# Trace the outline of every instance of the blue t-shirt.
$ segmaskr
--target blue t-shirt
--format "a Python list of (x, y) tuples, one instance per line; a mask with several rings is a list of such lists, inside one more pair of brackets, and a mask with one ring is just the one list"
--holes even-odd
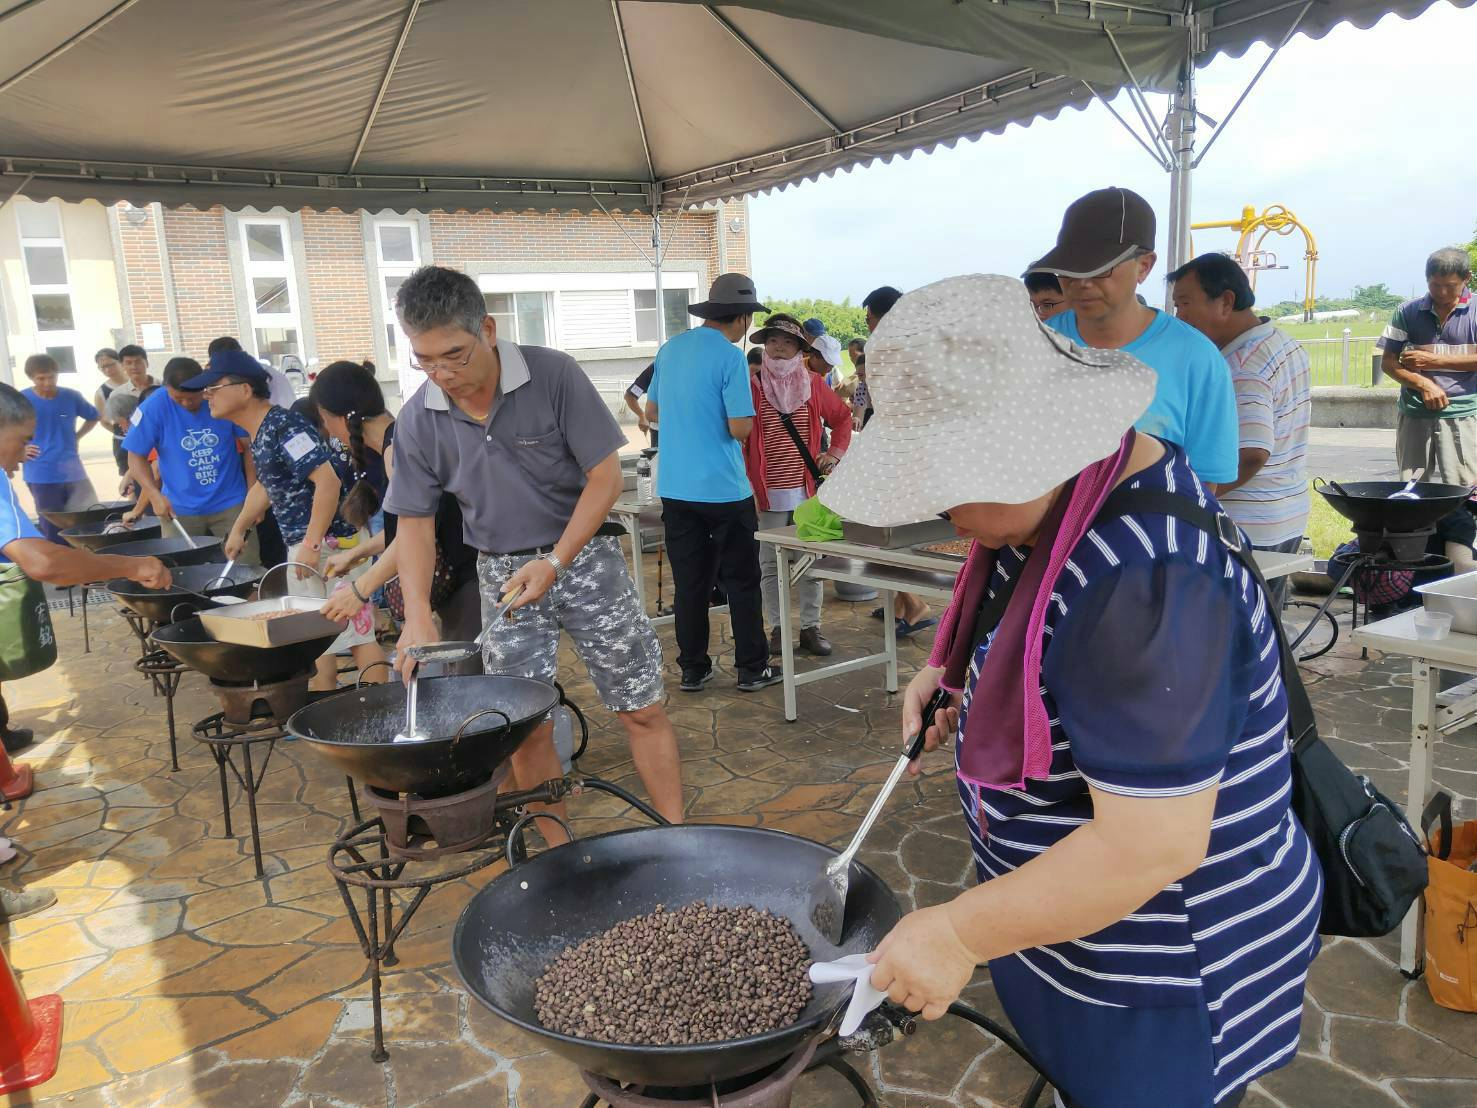
[(24, 479), (30, 484), (54, 484), (86, 480), (86, 474), (79, 455), (76, 434), (78, 420), (90, 421), (98, 419), (98, 412), (81, 394), (71, 389), (59, 388), (55, 397), (48, 399), (40, 398), (32, 387), (22, 391), (35, 409), (36, 428), (31, 441), (41, 450), (40, 457), (24, 462)]
[(7, 563), (12, 560), (5, 554), (5, 548), (13, 541), (26, 538), (42, 538), (41, 534), (19, 505), (9, 477), (4, 471), (0, 469), (0, 562)]
[[(251, 447), (258, 480), (267, 492), (285, 543), (292, 547), (302, 542), (311, 518), (315, 487), (309, 478), (313, 471), (332, 460), (325, 442), (305, 417), (274, 405), (268, 411), (257, 431)], [(343, 537), (354, 534), (356, 530), (336, 515), (326, 534)]]
[(156, 449), (162, 489), (179, 516), (211, 515), (238, 506), (245, 500), (246, 482), (237, 438), (245, 438), (244, 431), (231, 422), (212, 417), (206, 404), (192, 414), (162, 389), (148, 398), (137, 410), (123, 441), (124, 449), (146, 457)]
[(661, 498), (710, 503), (726, 503), (750, 499), (752, 490), (746, 474), (741, 443), (731, 436), (727, 421), (755, 415), (746, 357), (714, 328), (698, 327), (671, 338), (658, 352), (648, 396), (657, 404), (661, 436), (656, 492)]
[[(1159, 374), (1154, 400), (1135, 425), (1138, 430), (1184, 447), (1194, 469), (1205, 480), (1217, 483), (1235, 482), (1239, 472), (1239, 424), (1231, 373), (1226, 361), (1214, 344), (1191, 326), (1156, 309), (1155, 318), (1143, 334), (1122, 348), (1152, 368)], [(1087, 346), (1078, 329), (1074, 311), (1063, 312), (1045, 324), (1080, 345)]]

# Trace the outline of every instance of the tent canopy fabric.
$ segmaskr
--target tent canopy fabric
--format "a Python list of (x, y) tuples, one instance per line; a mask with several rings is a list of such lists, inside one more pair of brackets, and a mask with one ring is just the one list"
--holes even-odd
[(758, 191), (1054, 115), (1135, 82), (1145, 90), (1170, 90), (1185, 66), (1282, 39), (1291, 27), (1317, 37), (1344, 20), (1366, 27), (1391, 10), (1410, 18), (1433, 0), (1208, 0), (1197, 9), (1158, 0), (745, 0), (712, 6), (691, 0), (251, 0), (202, 8), (192, 0), (0, 0), (0, 194), (172, 204), (390, 209), (674, 208)]

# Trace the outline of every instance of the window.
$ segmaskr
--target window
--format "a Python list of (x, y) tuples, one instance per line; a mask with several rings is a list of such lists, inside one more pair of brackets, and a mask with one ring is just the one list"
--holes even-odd
[(18, 197), (16, 208), (25, 273), (38, 340), (48, 354), (56, 359), (62, 373), (76, 373), (74, 305), (69, 283), (69, 268), (63, 239), (60, 209), (55, 203), (40, 203)]
[(547, 294), (542, 292), (519, 292), (515, 293), (483, 293), (488, 312), (495, 320), (499, 337), (521, 344), (546, 346), (550, 344), (549, 333), (550, 314)]
[(566, 351), (607, 351), (609, 356), (633, 356), (642, 352), (632, 347), (650, 348), (692, 326), (686, 308), (697, 299), (702, 275), (694, 270), (675, 270), (663, 272), (663, 292), (659, 303), (651, 270), (642, 271), (483, 273), (477, 278), (490, 314), (495, 318), (501, 336), (521, 343), (547, 345)]
[(408, 340), (399, 326), (395, 306), (395, 297), (401, 284), (421, 264), (418, 225), (413, 221), (374, 220), (377, 268), (379, 273), (386, 346), (390, 366), (400, 371), (408, 370), (411, 356)]
[(249, 305), (251, 342), (257, 357), (276, 361), (286, 355), (303, 356), (299, 302), (294, 270), (288, 220), (280, 218), (244, 218), (239, 221), (242, 262)]
[(683, 288), (663, 288), (665, 333), (658, 333), (655, 289), (633, 289), (634, 303), (635, 333), (637, 343), (660, 343), (676, 334), (688, 329), (690, 325), (687, 309), (692, 300), (690, 290)]

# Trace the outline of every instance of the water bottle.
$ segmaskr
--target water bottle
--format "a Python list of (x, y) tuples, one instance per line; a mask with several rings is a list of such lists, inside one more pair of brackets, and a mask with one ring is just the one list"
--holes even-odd
[(653, 501), (655, 496), (655, 450), (648, 448), (643, 450), (636, 467), (638, 500), (643, 503), (649, 503)]

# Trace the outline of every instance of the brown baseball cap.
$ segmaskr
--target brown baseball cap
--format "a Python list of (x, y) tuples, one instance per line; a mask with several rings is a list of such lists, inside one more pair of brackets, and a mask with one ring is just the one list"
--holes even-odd
[(753, 279), (747, 275), (736, 273), (724, 273), (711, 283), (708, 300), (688, 306), (689, 314), (702, 319), (720, 318), (732, 315), (770, 311), (757, 298), (756, 288)]
[(1130, 190), (1115, 186), (1091, 192), (1073, 202), (1066, 211), (1053, 249), (1028, 267), (1027, 272), (1043, 272), (1071, 278), (1087, 278), (1101, 275), (1137, 254), (1154, 251), (1156, 226), (1153, 209), (1143, 197)]

